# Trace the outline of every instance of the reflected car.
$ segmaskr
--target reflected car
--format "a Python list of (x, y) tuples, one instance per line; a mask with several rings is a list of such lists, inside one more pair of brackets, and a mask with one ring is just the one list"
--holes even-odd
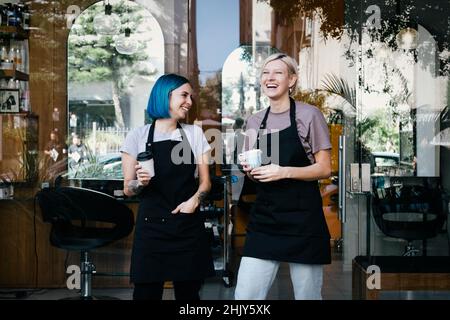
[(398, 153), (388, 152), (372, 152), (370, 156), (370, 162), (372, 170), (372, 173), (375, 173), (394, 176), (413, 176), (415, 173), (415, 168), (414, 161), (401, 161)]
[(95, 159), (81, 165), (75, 170), (69, 170), (68, 177), (78, 179), (91, 179), (114, 180), (123, 180), (122, 164), (121, 159), (121, 153), (111, 153), (105, 155), (97, 156)]
[(399, 165), (400, 163), (400, 157), (398, 153), (386, 152), (372, 152), (371, 155), (371, 165), (373, 168), (378, 167), (394, 167)]
[(116, 179), (123, 179), (122, 164), (121, 153), (113, 153), (115, 154), (110, 154), (102, 156), (99, 157), (99, 163), (103, 165), (103, 170), (107, 175), (108, 176), (114, 177)]

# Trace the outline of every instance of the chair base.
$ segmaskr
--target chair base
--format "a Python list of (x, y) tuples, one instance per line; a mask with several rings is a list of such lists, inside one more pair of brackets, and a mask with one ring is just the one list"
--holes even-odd
[(408, 242), (408, 243), (405, 248), (405, 252), (404, 252), (403, 256), (418, 256), (420, 252), (420, 251), (413, 246), (411, 242)]

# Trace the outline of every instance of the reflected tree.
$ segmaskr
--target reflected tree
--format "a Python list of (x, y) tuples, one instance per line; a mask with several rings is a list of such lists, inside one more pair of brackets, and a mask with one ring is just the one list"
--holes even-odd
[(296, 18), (302, 13), (308, 14), (316, 13), (320, 18), (322, 22), (320, 29), (324, 37), (340, 38), (343, 34), (344, 18), (343, 14), (344, 10), (344, 0), (259, 0), (257, 1), (269, 3), (274, 10), (275, 14), (286, 24), (292, 24)]
[[(297, 17), (302, 16), (315, 17), (320, 19), (320, 32), (325, 39), (329, 38), (340, 39), (345, 33), (352, 40), (345, 53), (348, 60), (355, 61), (357, 53), (352, 47), (352, 43), (359, 41), (361, 34), (361, 30), (365, 29), (370, 35), (372, 41), (378, 41), (386, 43), (392, 49), (397, 49), (396, 35), (404, 28), (420, 24), (425, 25), (438, 43), (438, 56), (440, 63), (440, 74), (449, 76), (450, 72), (450, 22), (447, 15), (450, 10), (450, 2), (439, 0), (417, 1), (409, 0), (308, 0), (257, 0), (261, 2), (266, 2), (272, 7), (276, 16), (283, 25), (292, 25)], [(368, 28), (367, 23), (373, 12), (367, 9), (374, 4), (379, 10), (381, 20), (378, 28)], [(369, 58), (372, 53), (368, 49), (365, 53)], [(420, 56), (417, 60), (423, 60)]]
[[(97, 81), (111, 81), (112, 89), (112, 98), (114, 105), (116, 126), (120, 127), (124, 127), (124, 120), (120, 98), (123, 93), (128, 89), (131, 80), (136, 76), (151, 76), (157, 73), (155, 69), (144, 63), (138, 63), (148, 61), (148, 56), (145, 52), (147, 42), (141, 41), (139, 50), (135, 54), (127, 55), (119, 54), (116, 50), (114, 44), (114, 38), (111, 36), (101, 36), (97, 35), (94, 29), (93, 20), (96, 15), (105, 11), (102, 3), (93, 5), (88, 8), (77, 18), (76, 22), (73, 26), (68, 41), (68, 78), (69, 82), (87, 83)], [(121, 19), (122, 27), (120, 33), (124, 33), (125, 26), (129, 26), (135, 33), (138, 25), (149, 15), (143, 7), (136, 5), (131, 5), (126, 1), (122, 1), (113, 7), (113, 12), (117, 14)]]

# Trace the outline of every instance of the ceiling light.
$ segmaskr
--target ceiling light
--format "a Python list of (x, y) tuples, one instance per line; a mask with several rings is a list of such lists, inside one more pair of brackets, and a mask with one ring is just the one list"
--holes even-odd
[(119, 35), (116, 40), (115, 45), (117, 51), (121, 54), (130, 55), (136, 53), (138, 49), (138, 41), (133, 37), (131, 37), (131, 31), (130, 27), (125, 29), (125, 34)]
[(121, 25), (120, 17), (112, 12), (112, 7), (109, 3), (105, 5), (105, 9), (104, 13), (105, 14), (101, 13), (95, 16), (93, 22), (95, 31), (99, 35), (115, 35), (119, 33)]
[(418, 31), (415, 29), (410, 27), (406, 27), (408, 28), (403, 29), (397, 34), (396, 39), (397, 44), (398, 48), (406, 50), (412, 50), (417, 48), (418, 44), (418, 36), (419, 38)]

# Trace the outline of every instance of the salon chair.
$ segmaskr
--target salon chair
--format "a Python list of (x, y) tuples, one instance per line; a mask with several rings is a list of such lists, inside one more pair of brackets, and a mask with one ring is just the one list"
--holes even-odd
[(87, 189), (71, 187), (60, 187), (58, 188), (47, 188), (40, 191), (36, 194), (36, 199), (41, 209), (44, 222), (51, 223), (50, 242), (55, 247), (71, 251), (80, 251), (80, 275), (81, 293), (79, 298), (87, 300), (95, 298), (91, 295), (91, 285), (92, 275), (96, 272), (95, 266), (88, 256), (90, 250), (102, 247), (128, 236), (134, 228), (134, 216), (132, 211), (124, 204), (112, 197), (103, 193)]
[(426, 256), (426, 239), (435, 237), (442, 229), (447, 217), (446, 205), (444, 195), (437, 178), (399, 177), (391, 178), (388, 183), (380, 183), (375, 179), (372, 198), (373, 212), (373, 216), (377, 225), (386, 236), (403, 239), (407, 241), (405, 249), (404, 256), (411, 256), (418, 255), (419, 251), (411, 244), (415, 240), (423, 240), (423, 255)]

